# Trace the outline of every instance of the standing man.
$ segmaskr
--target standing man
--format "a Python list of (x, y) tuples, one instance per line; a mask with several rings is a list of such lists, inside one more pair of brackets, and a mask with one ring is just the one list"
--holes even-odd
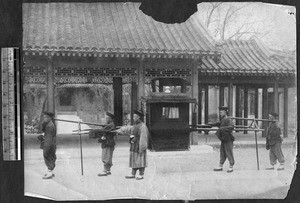
[(284, 170), (284, 161), (285, 163), (284, 155), (283, 155), (281, 147), (282, 139), (280, 135), (281, 135), (281, 130), (278, 125), (277, 118), (278, 118), (278, 114), (276, 113), (273, 113), (269, 114), (269, 120), (272, 120), (272, 122), (270, 122), (266, 132), (266, 149), (269, 150), (269, 156), (271, 167), (265, 169), (268, 170), (272, 170), (274, 169), (274, 165), (277, 163), (277, 159), (280, 164), (280, 166), (276, 169), (279, 170)]
[(102, 152), (102, 161), (104, 165), (104, 169), (103, 172), (98, 174), (98, 176), (104, 176), (111, 175), (111, 168), (113, 164), (112, 163), (113, 152), (115, 148), (115, 142), (114, 137), (115, 133), (113, 132), (109, 132), (115, 129), (115, 121), (114, 123), (115, 116), (112, 114), (108, 112), (106, 114), (106, 126), (102, 129), (103, 135), (99, 138), (98, 142), (102, 143), (101, 144)]
[(219, 111), (220, 121), (215, 123), (210, 124), (208, 125), (220, 127), (216, 133), (217, 137), (219, 138), (221, 142), (220, 151), (220, 160), (219, 167), (215, 168), (214, 171), (222, 171), (223, 169), (223, 165), (226, 160), (226, 158), (228, 158), (230, 165), (229, 169), (226, 171), (229, 173), (233, 172), (234, 159), (233, 152), (233, 144), (234, 138), (232, 134), (233, 128), (234, 130), (234, 125), (231, 119), (228, 118), (228, 107), (219, 107)]
[[(118, 133), (123, 134), (129, 134), (130, 136), (130, 148), (129, 167), (133, 169), (132, 170), (131, 175), (125, 176), (125, 178), (130, 179), (142, 180), (144, 177), (145, 167), (147, 167), (147, 156), (146, 152), (148, 145), (148, 134), (149, 134), (148, 130), (146, 126), (143, 122), (144, 115), (142, 111), (135, 110), (134, 113), (133, 117), (134, 125), (132, 126), (124, 126), (117, 130)], [(139, 169), (139, 174), (140, 175), (136, 176), (136, 173)]]
[(42, 126), (44, 133), (44, 137), (43, 154), (44, 160), (47, 167), (47, 172), (43, 177), (43, 179), (50, 179), (55, 176), (54, 175), (53, 171), (55, 167), (56, 155), (56, 127), (53, 120), (54, 116), (54, 113), (45, 111), (43, 117), (43, 122)]

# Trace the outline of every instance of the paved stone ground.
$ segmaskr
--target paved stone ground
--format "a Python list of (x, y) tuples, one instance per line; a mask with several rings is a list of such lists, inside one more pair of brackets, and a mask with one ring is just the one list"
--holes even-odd
[[(269, 166), (268, 152), (262, 145), (258, 147), (260, 170), (257, 171), (255, 145), (239, 145), (237, 140), (234, 150), (236, 164), (233, 173), (219, 172), (214, 172), (213, 168), (218, 165), (219, 157), (219, 148), (211, 140), (209, 143), (192, 146), (190, 151), (160, 152), (148, 152), (148, 164), (144, 180), (128, 180), (123, 177), (131, 172), (127, 164), (129, 155), (127, 138), (118, 137), (117, 146), (114, 153), (112, 175), (107, 177), (98, 177), (97, 174), (103, 169), (100, 160), (101, 151), (100, 146), (96, 141), (83, 136), (83, 165), (84, 175), (81, 175), (80, 152), (78, 137), (74, 136), (58, 136), (57, 165), (55, 169), (55, 178), (46, 181), (41, 178), (45, 171), (45, 166), (43, 162), (42, 153), (35, 136), (27, 136), (24, 141), (25, 173), (25, 195), (34, 195), (57, 200), (95, 200), (132, 198), (155, 199), (179, 199), (183, 200), (206, 199), (265, 199), (281, 199), (285, 197), (292, 179), (294, 171), (293, 163), (295, 155), (295, 147), (293, 143), (283, 145), (283, 152), (286, 157), (285, 171), (267, 171), (263, 169)], [(224, 166), (225, 171), (228, 167), (227, 161)], [(252, 138), (248, 135), (250, 142)]]

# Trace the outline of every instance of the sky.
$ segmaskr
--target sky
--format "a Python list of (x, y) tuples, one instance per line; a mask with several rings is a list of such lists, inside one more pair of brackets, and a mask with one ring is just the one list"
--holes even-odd
[[(286, 50), (292, 51), (296, 49), (296, 8), (292, 6), (288, 6), (276, 4), (271, 4), (256, 2), (252, 2), (237, 13), (237, 17), (233, 19), (231, 24), (228, 28), (227, 33), (233, 32), (241, 25), (246, 22), (255, 22), (255, 27), (263, 33), (268, 33), (262, 36), (258, 36), (263, 42), (264, 44), (273, 49)], [(204, 25), (207, 14), (207, 8), (211, 8), (209, 3), (199, 3), (198, 8), (199, 18)], [(216, 14), (214, 18), (225, 16), (228, 6), (229, 3), (224, 3), (221, 8), (219, 16)], [(208, 27), (213, 35), (216, 23)], [(246, 3), (232, 3), (237, 7), (241, 6)], [(242, 39), (246, 39), (251, 37), (248, 35), (241, 38)], [(217, 36), (215, 40), (219, 40)]]

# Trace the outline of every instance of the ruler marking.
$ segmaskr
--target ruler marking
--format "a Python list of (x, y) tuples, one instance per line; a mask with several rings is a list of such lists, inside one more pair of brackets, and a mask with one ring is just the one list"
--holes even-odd
[(21, 143), (20, 138), (21, 134), (20, 125), (21, 121), (20, 114), (20, 88), (19, 57), (19, 48), (2, 48), (1, 51), (2, 75), (1, 79), (2, 83), (2, 121), (3, 143), (3, 160), (20, 160), (21, 156), (21, 149), (20, 151)]

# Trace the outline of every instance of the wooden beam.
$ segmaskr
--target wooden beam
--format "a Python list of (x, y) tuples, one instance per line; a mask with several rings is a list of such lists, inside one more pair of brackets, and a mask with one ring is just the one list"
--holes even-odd
[(48, 56), (47, 59), (47, 74), (46, 78), (47, 84), (47, 111), (49, 111), (55, 113), (55, 96), (54, 75), (54, 71), (53, 58), (52, 56)]
[[(244, 118), (248, 118), (248, 86), (244, 86)], [(244, 120), (244, 126), (248, 126), (248, 121), (246, 120)], [(244, 134), (247, 134), (247, 132), (245, 129)]]
[(113, 80), (114, 99), (114, 112), (116, 125), (119, 126), (123, 125), (123, 106), (122, 82), (122, 78), (120, 77), (114, 77)]
[(284, 89), (284, 113), (283, 117), (284, 115), (283, 126), (284, 124), (283, 129), (283, 135), (284, 137), (288, 137), (288, 104), (289, 106), (288, 102), (289, 104), (288, 100), (289, 102), (288, 93), (288, 89), (286, 86)]

